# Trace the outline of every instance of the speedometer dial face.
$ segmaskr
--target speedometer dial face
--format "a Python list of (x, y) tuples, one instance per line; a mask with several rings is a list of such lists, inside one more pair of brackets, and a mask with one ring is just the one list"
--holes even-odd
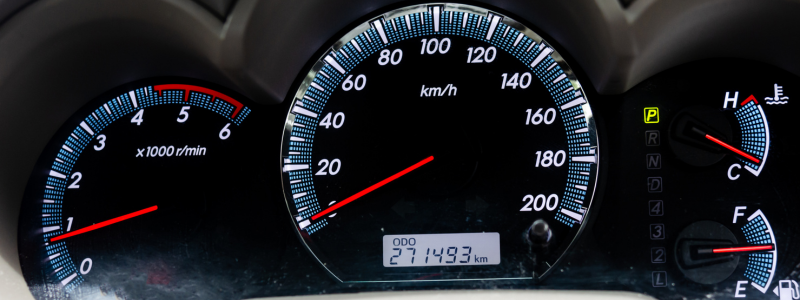
[(316, 259), (336, 278), (343, 281), (443, 280), (541, 277), (550, 270), (583, 228), (591, 206), (596, 180), (599, 152), (591, 108), (578, 80), (556, 50), (536, 33), (507, 16), (478, 7), (458, 4), (432, 4), (406, 7), (378, 15), (343, 36), (317, 60), (297, 90), (287, 118), (283, 140), (281, 164), (285, 197), (298, 233)]

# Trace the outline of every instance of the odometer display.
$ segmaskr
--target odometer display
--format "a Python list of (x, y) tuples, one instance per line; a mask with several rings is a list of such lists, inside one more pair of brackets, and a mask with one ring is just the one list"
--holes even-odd
[(407, 267), (438, 266), (495, 265), (500, 263), (499, 233), (494, 232), (484, 233), (432, 234), (410, 235), (387, 235), (383, 237), (383, 267)]
[[(491, 278), (528, 278), (542, 276), (554, 265), (582, 229), (592, 202), (599, 158), (596, 134), (590, 106), (578, 80), (554, 48), (531, 30), (508, 17), (477, 7), (457, 4), (415, 5), (388, 12), (354, 28), (326, 51), (305, 77), (293, 98), (284, 133), (281, 163), (285, 196), (298, 232), (311, 252), (333, 276), (342, 281), (415, 280), (449, 280)], [(465, 237), (483, 233), (496, 233), (499, 238), (497, 263), (477, 264), (443, 264), (401, 268), (386, 267), (386, 236), (442, 235), (453, 239), (453, 247), (464, 247), (476, 240)]]

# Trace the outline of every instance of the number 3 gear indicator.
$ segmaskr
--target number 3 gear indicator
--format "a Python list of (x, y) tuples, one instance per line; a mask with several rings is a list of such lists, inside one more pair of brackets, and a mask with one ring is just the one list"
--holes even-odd
[[(375, 281), (450, 280), (496, 278), (527, 279), (547, 275), (583, 228), (592, 206), (600, 154), (592, 111), (586, 95), (571, 69), (551, 44), (520, 23), (505, 15), (476, 6), (438, 3), (409, 6), (377, 15), (341, 37), (332, 47), (323, 50), (294, 93), (286, 121), (280, 162), (285, 199), (297, 232), (311, 254), (337, 280), (348, 282)], [(499, 234), (499, 256), (483, 255), (481, 259), (498, 259), (498, 264), (393, 267), (391, 256), (410, 260), (409, 253), (433, 250), (390, 247), (384, 256), (383, 236), (438, 234), (463, 238), (482, 231)], [(472, 246), (468, 241), (455, 242), (447, 247)], [(385, 268), (379, 257), (390, 257)], [(502, 106), (490, 99), (502, 99)]]

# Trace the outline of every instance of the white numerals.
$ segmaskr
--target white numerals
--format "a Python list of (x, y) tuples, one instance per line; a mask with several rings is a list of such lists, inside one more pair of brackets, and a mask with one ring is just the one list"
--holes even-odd
[(183, 106), (179, 114), (179, 118), (177, 118), (177, 122), (182, 123), (186, 122), (188, 120), (189, 116), (188, 110), (192, 107), (190, 106)]
[(77, 189), (80, 187), (78, 183), (79, 183), (82, 178), (82, 174), (79, 172), (74, 172), (70, 177), (71, 179), (75, 179), (75, 181), (67, 187), (69, 188), (67, 189)]
[(520, 75), (520, 73), (514, 73), (509, 79), (508, 73), (504, 73), (501, 75), (503, 79), (501, 89), (505, 89), (506, 87), (510, 87), (515, 90), (519, 86), (522, 90), (527, 88), (531, 85), (532, 76), (529, 72), (525, 72)]
[(450, 48), (451, 44), (451, 40), (449, 38), (445, 38), (440, 41), (436, 38), (429, 39), (431, 40), (425, 39), (421, 39), (422, 45), (420, 54), (433, 54), (437, 53), (444, 54), (448, 52)]
[(367, 79), (365, 75), (361, 74), (356, 76), (355, 81), (354, 81), (350, 79), (354, 76), (353, 75), (349, 75), (344, 81), (342, 85), (342, 89), (345, 91), (349, 91), (354, 88), (358, 91), (363, 90), (365, 86)]
[(94, 150), (99, 151), (103, 150), (105, 146), (106, 137), (104, 134), (100, 134), (97, 138), (98, 142), (98, 145), (95, 145), (93, 146)]
[(131, 123), (136, 123), (137, 126), (141, 125), (141, 124), (143, 121), (143, 109), (142, 109), (138, 111), (131, 120)]
[(403, 51), (400, 49), (396, 49), (392, 51), (388, 50), (389, 49), (385, 49), (381, 51), (380, 56), (378, 61), (379, 65), (386, 65), (390, 63), (393, 65), (397, 65), (401, 62), (403, 55)]
[(329, 113), (324, 117), (320, 123), (320, 126), (325, 126), (326, 130), (327, 129), (331, 126), (332, 126), (336, 129), (341, 128), (345, 120), (345, 114), (342, 112), (338, 112), (334, 115), (333, 113)]
[(566, 154), (564, 150), (558, 150), (554, 156), (554, 152), (550, 150), (544, 151), (546, 152), (538, 151), (536, 152), (537, 158), (535, 167), (550, 167), (552, 164), (556, 167), (561, 167), (564, 163), (566, 158)]
[(548, 211), (552, 211), (556, 209), (558, 205), (559, 199), (557, 194), (551, 194), (547, 196), (541, 194), (534, 196), (529, 194), (529, 195), (524, 196), (523, 200), (526, 204), (519, 211), (541, 211), (546, 208)]
[(72, 229), (71, 228), (73, 221), (74, 218), (73, 217), (69, 217), (68, 219), (67, 217), (68, 222), (68, 226), (67, 227), (66, 232), (68, 232)]
[(334, 159), (329, 161), (328, 159), (323, 159), (319, 161), (318, 166), (321, 166), (320, 170), (315, 173), (315, 175), (335, 175), (339, 173), (341, 167), (341, 163), (340, 159)]
[(544, 122), (547, 126), (553, 123), (556, 117), (556, 110), (553, 108), (547, 108), (544, 114), (541, 113), (544, 108), (539, 108), (536, 112), (532, 114), (533, 110), (528, 108), (526, 111), (527, 112), (526, 125), (531, 125), (529, 124), (538, 125)]
[[(487, 48), (481, 47), (475, 47), (477, 48), (469, 47), (468, 50), (468, 56), (467, 63), (490, 63), (495, 60), (497, 51), (494, 46), (491, 46)], [(474, 52), (474, 57), (472, 56)]]
[(219, 138), (222, 140), (225, 140), (229, 138), (231, 134), (230, 128), (229, 130), (230, 123), (227, 123), (222, 129), (219, 134)]
[(87, 274), (91, 271), (92, 265), (92, 260), (89, 258), (87, 258), (83, 260), (80, 266), (80, 272), (82, 275), (86, 275)]

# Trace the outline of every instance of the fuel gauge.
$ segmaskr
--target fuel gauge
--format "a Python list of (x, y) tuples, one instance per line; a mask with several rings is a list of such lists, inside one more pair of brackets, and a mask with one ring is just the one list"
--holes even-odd
[(707, 220), (694, 222), (685, 228), (679, 233), (674, 246), (675, 259), (680, 270), (688, 279), (701, 284), (713, 284), (722, 282), (727, 279), (735, 281), (734, 296), (743, 296), (746, 289), (753, 288), (765, 294), (773, 279), (777, 262), (777, 249), (774, 233), (768, 219), (760, 209), (753, 209), (746, 206), (735, 206), (728, 210), (733, 213), (732, 223), (711, 221)]

